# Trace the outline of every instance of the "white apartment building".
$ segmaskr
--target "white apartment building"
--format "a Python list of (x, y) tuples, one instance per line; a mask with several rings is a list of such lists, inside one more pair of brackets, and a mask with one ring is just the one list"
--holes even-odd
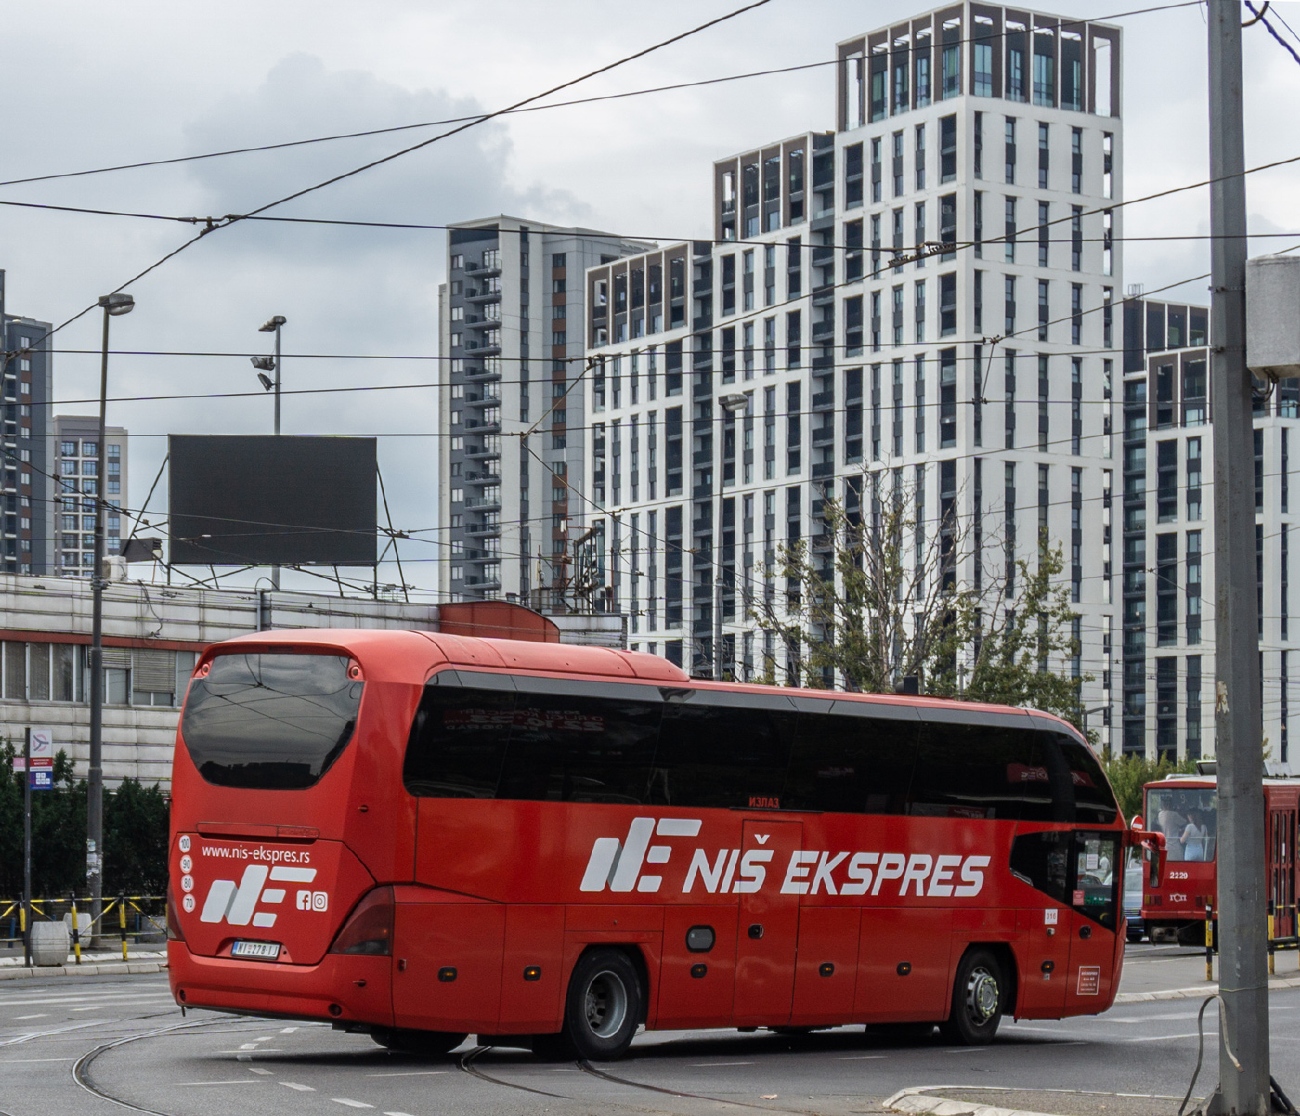
[[(1214, 754), (1214, 616), (1213, 429), (1208, 397), (1209, 315), (1207, 308), (1133, 298), (1124, 302), (1123, 453), (1123, 751), (1193, 759)], [(1296, 702), (1295, 674), (1300, 664), (1300, 621), (1290, 622), (1289, 565), (1296, 524), (1290, 482), (1293, 449), (1300, 451), (1300, 381), (1282, 380), (1271, 390), (1257, 384), (1254, 421), (1255, 537), (1264, 735), (1272, 761), (1289, 762), (1289, 712)]]
[(128, 432), (120, 426), (106, 426), (103, 460), (104, 476), (98, 476), (98, 418), (91, 416), (55, 415), (53, 426), (56, 505), (54, 511), (54, 572), (64, 576), (90, 576), (93, 568), (95, 501), (101, 496), (105, 501), (105, 555), (120, 555), (123, 536), (122, 509), (126, 500), (128, 471)]
[(573, 606), (570, 520), (581, 522), (590, 509), (584, 505), (586, 448), (582, 373), (585, 359), (583, 277), (586, 268), (650, 246), (593, 230), (562, 228), (501, 216), (455, 225), (448, 233), (447, 282), (439, 287), (438, 498), (440, 600), (505, 599), (560, 612)]
[(773, 562), (778, 544), (802, 538), (826, 555), (820, 511), (832, 495), (853, 515), (874, 516), (891, 493), (906, 492), (930, 539), (951, 513), (971, 529), (976, 547), (955, 574), (969, 585), (1035, 555), (1040, 531), (1063, 546), (1081, 654), (1056, 668), (1094, 676), (1082, 694), (1104, 746), (1110, 743), (1116, 602), (1112, 589), (1111, 509), (1119, 494), (1112, 456), (1111, 387), (1119, 355), (1112, 309), (1122, 270), (1119, 212), (1122, 134), (1119, 112), (1120, 30), (1110, 26), (968, 2), (937, 10), (840, 44), (835, 132), (808, 132), (715, 164), (714, 241), (680, 244), (594, 267), (587, 275), (589, 357), (601, 359), (587, 387), (590, 436), (588, 473), (607, 607), (629, 614), (630, 642), (704, 674), (713, 666), (713, 582), (722, 580), (723, 663), (740, 678), (787, 666), (783, 651), (762, 644), (737, 602), (737, 579), (750, 579), (749, 591), (772, 592), (755, 568)]

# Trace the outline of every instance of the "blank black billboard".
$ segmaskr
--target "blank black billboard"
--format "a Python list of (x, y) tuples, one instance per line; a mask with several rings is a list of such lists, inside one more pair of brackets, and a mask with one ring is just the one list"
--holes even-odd
[(376, 442), (374, 438), (295, 436), (173, 436), (169, 437), (169, 511), (171, 534), (170, 561), (176, 565), (374, 565), (376, 558)]

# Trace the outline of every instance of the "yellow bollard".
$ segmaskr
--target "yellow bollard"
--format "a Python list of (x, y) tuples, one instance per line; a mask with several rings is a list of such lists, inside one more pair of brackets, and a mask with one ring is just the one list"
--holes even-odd
[(1207, 905), (1205, 927), (1205, 979), (1208, 983), (1213, 981), (1213, 913), (1212, 907)]
[(80, 938), (76, 903), (75, 896), (71, 901), (72, 940), (75, 962), (77, 965), (81, 965), (81, 957)]
[(121, 938), (122, 959), (125, 963), (128, 959), (128, 943), (126, 927), (126, 906), (124, 897), (119, 897), (118, 901), (119, 923)]
[(1274, 943), (1275, 917), (1271, 910), (1267, 917), (1268, 955), (1268, 974), (1271, 976), (1275, 975), (1275, 952)]

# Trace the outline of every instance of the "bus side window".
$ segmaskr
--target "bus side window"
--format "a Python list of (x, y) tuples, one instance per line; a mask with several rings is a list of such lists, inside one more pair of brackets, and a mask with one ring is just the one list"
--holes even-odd
[(821, 713), (800, 711), (783, 806), (790, 809), (882, 814), (903, 814), (913, 773), (919, 722), (913, 717), (902, 719), (865, 715), (870, 707), (837, 701), (834, 712)]
[(583, 694), (540, 694), (521, 691), (517, 696), (514, 725), (497, 796), (512, 799), (639, 804), (652, 804), (655, 781), (653, 768), (662, 704)]
[(908, 812), (914, 815), (1019, 820), (1026, 811), (1026, 798), (1043, 793), (1037, 787), (1035, 756), (1035, 732), (1028, 728), (1003, 727), (995, 724), (949, 723), (927, 717), (922, 726), (918, 759)]
[(796, 716), (792, 708), (765, 708), (747, 694), (743, 703), (722, 705), (731, 695), (708, 694), (708, 701), (669, 702), (665, 706), (656, 759), (657, 773), (666, 789), (666, 803), (675, 806), (722, 807), (780, 807), (787, 774)]
[(427, 686), (409, 738), (402, 779), (408, 791), (416, 796), (494, 798), (514, 717), (515, 695), (512, 691), (467, 689), (445, 684)]
[(1062, 904), (1066, 903), (1071, 848), (1073, 837), (1071, 832), (1055, 831), (1016, 836), (1013, 842), (1010, 863), (1011, 871), (1029, 885)]

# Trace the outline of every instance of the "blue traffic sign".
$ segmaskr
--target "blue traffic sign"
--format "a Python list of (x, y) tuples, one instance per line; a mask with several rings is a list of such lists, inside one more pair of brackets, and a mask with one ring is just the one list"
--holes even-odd
[(53, 789), (53, 771), (49, 768), (38, 768), (30, 771), (29, 776), (31, 790), (36, 791)]

